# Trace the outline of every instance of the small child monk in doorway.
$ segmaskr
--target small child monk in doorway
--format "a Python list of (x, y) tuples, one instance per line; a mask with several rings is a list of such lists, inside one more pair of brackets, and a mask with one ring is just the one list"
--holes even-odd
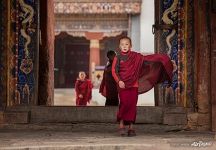
[(92, 90), (93, 86), (90, 80), (88, 79), (86, 79), (86, 73), (82, 71), (81, 72), (80, 71), (77, 79), (75, 83), (76, 100), (76, 106), (86, 106), (88, 102), (89, 104), (92, 97)]

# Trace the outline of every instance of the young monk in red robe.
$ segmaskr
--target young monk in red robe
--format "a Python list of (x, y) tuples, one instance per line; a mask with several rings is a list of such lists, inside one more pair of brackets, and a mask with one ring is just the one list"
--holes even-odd
[(107, 53), (108, 63), (104, 70), (103, 77), (100, 87), (99, 91), (102, 95), (106, 97), (105, 107), (106, 106), (117, 106), (119, 105), (119, 101), (118, 94), (117, 85), (112, 75), (112, 64), (113, 60), (116, 55), (115, 51), (108, 51)]
[(92, 86), (93, 88), (91, 81), (88, 79), (86, 79), (86, 75), (85, 72), (79, 72), (79, 76), (75, 84), (76, 98), (76, 105), (79, 106), (86, 106), (88, 101), (89, 104), (92, 97)]
[(156, 54), (144, 56), (142, 54), (132, 51), (131, 50), (132, 43), (130, 37), (124, 37), (120, 39), (120, 43), (119, 45), (120, 51), (114, 59), (112, 66), (112, 74), (114, 78), (118, 85), (118, 89), (120, 101), (119, 110), (117, 116), (117, 120), (120, 122), (119, 127), (119, 131), (121, 136), (126, 135), (125, 125), (129, 125), (127, 133), (128, 136), (135, 136), (136, 134), (133, 128), (133, 124), (135, 123), (136, 117), (136, 107), (138, 98), (138, 94), (144, 93), (151, 89), (155, 85), (162, 82), (166, 80), (171, 84), (172, 79), (172, 75), (173, 67), (172, 63), (170, 59), (167, 55), (160, 54)]

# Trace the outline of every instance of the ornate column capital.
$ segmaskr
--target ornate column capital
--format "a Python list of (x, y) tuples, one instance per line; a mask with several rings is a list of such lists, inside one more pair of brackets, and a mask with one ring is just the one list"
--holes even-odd
[(91, 40), (99, 40), (103, 39), (103, 37), (104, 33), (100, 32), (85, 32), (86, 39)]

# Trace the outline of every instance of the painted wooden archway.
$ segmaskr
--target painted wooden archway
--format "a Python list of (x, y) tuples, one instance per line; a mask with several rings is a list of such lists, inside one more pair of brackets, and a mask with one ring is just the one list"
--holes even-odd
[[(215, 109), (216, 103), (215, 94), (216, 88), (214, 80), (215, 72), (215, 23), (215, 5), (213, 0), (161, 0), (156, 2), (156, 25), (167, 25), (167, 29), (162, 28), (156, 31), (156, 52), (169, 53), (176, 67), (175, 75), (173, 81), (172, 89), (167, 91), (172, 93), (167, 95), (164, 88), (160, 87), (158, 91), (158, 99), (166, 103), (166, 95), (171, 97), (171, 104), (178, 105), (191, 108), (195, 108), (199, 115), (200, 120), (206, 119), (206, 122), (212, 120), (212, 126), (215, 131), (216, 124), (213, 118), (216, 114)], [(52, 0), (47, 1), (37, 0), (33, 1), (29, 0), (10, 0), (12, 1), (2, 0), (0, 6), (1, 41), (0, 46), (1, 50), (0, 57), (0, 108), (17, 105), (52, 105), (53, 73), (52, 48), (52, 22), (51, 11), (48, 11), (43, 15), (39, 8), (45, 8), (41, 10), (46, 10), (49, 5), (45, 2), (53, 3)], [(40, 31), (41, 28), (41, 37)]]

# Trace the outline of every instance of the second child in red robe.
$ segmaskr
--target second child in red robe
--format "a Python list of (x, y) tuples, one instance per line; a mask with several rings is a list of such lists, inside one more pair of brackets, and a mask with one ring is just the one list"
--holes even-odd
[(86, 79), (86, 75), (85, 72), (80, 72), (79, 74), (79, 78), (77, 80), (75, 84), (76, 98), (76, 106), (86, 106), (88, 102), (89, 104), (92, 97), (92, 86), (93, 88), (91, 81), (88, 79)]

